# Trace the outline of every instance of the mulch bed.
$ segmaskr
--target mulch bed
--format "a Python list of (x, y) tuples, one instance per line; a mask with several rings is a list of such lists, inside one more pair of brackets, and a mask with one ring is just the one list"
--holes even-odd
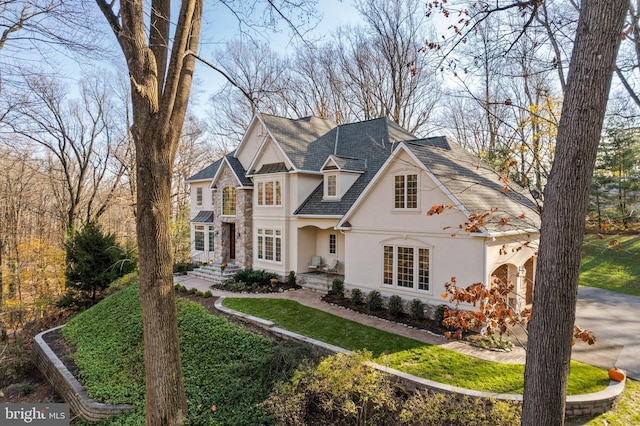
[(401, 323), (412, 327), (429, 331), (435, 334), (441, 335), (450, 330), (440, 325), (434, 320), (428, 318), (420, 319), (420, 320), (411, 318), (409, 314), (403, 313), (398, 316), (392, 316), (387, 309), (374, 310), (370, 310), (366, 304), (356, 304), (349, 298), (337, 296), (333, 294), (327, 294), (321, 298), (325, 302), (346, 308), (354, 311), (373, 316), (393, 322)]
[(223, 290), (225, 291), (241, 293), (254, 293), (258, 294), (263, 293), (281, 293), (287, 291), (301, 289), (302, 287), (298, 285), (291, 286), (286, 283), (282, 283), (278, 282), (273, 284), (263, 285), (258, 284), (248, 285), (241, 291), (235, 290), (232, 284), (228, 283), (218, 284), (212, 284), (210, 287), (213, 289)]

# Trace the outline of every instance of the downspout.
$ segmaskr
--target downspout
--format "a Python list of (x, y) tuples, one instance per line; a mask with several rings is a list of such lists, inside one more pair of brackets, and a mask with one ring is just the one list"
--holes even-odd
[(488, 271), (487, 267), (488, 253), (488, 240), (489, 239), (485, 238), (483, 244), (483, 282), (485, 282), (485, 286), (489, 285), (490, 284), (488, 274), (487, 276)]
[[(293, 233), (290, 226), (292, 211), (290, 211), (291, 200), (290, 187), (291, 173), (284, 173), (281, 190), (281, 196), (283, 200), (284, 218), (284, 228), (282, 237), (284, 241), (282, 249), (283, 251), (282, 256), (285, 261), (283, 263), (284, 269), (282, 272), (286, 280), (288, 271), (294, 270), (292, 271), (298, 272), (298, 266), (297, 268), (298, 261), (297, 254), (295, 261), (295, 267), (292, 267), (294, 262), (292, 261), (291, 256), (292, 250), (290, 250)], [(298, 231), (296, 227), (295, 237), (297, 242), (299, 236)]]

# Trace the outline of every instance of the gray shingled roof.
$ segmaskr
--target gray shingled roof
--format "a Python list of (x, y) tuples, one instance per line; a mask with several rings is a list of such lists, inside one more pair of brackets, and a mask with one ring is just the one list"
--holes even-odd
[(329, 155), (333, 153), (335, 137), (327, 136), (337, 126), (334, 122), (316, 117), (308, 117), (297, 119), (291, 119), (265, 114), (261, 114), (262, 121), (297, 170), (318, 171)]
[[(498, 232), (513, 229), (539, 229), (540, 221), (535, 200), (520, 187), (509, 182), (505, 183), (491, 167), (455, 143), (443, 137), (410, 141), (405, 143), (408, 148), (451, 193), (464, 207), (469, 213), (474, 214), (488, 212), (492, 209), (498, 209), (484, 227), (490, 232), (494, 231)], [(501, 225), (500, 220), (505, 217), (509, 219), (508, 223)]]
[(204, 180), (209, 180), (213, 179), (218, 170), (220, 165), (222, 162), (222, 157), (203, 169), (187, 179), (186, 181), (188, 182)]
[(253, 183), (251, 179), (246, 176), (246, 171), (238, 159), (233, 156), (235, 152), (230, 154), (225, 157), (228, 162), (233, 170), (240, 181), (241, 186), (246, 187), (253, 187)]
[[(367, 161), (363, 159), (352, 158), (335, 156), (332, 155), (331, 157), (338, 169), (346, 171), (361, 172), (365, 170), (367, 165)], [(333, 168), (330, 165), (329, 167), (325, 166), (322, 170), (329, 170)]]
[(235, 150), (223, 157), (217, 160), (216, 161), (187, 179), (187, 182), (206, 180), (211, 180), (215, 177), (224, 158), (228, 161), (231, 167), (239, 179), (242, 187), (252, 187), (253, 185), (252, 181), (246, 175), (246, 171), (241, 164), (238, 159), (234, 157)]
[[(356, 200), (373, 177), (384, 163), (395, 147), (395, 143), (416, 137), (386, 118), (381, 118), (362, 122), (341, 125), (320, 139), (331, 139), (336, 156), (344, 158), (359, 159), (366, 162), (367, 168), (339, 201), (323, 201), (323, 184), (322, 182), (293, 214), (300, 215), (317, 215), (340, 216), (344, 215)], [(336, 144), (336, 135), (338, 139)]]

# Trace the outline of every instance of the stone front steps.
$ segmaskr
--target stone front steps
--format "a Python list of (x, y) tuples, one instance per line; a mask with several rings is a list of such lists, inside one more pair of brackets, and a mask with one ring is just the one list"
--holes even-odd
[(187, 275), (196, 277), (212, 281), (216, 283), (221, 283), (233, 277), (241, 268), (234, 264), (227, 264), (225, 268), (222, 268), (222, 263), (208, 263), (210, 264), (203, 265), (187, 273)]

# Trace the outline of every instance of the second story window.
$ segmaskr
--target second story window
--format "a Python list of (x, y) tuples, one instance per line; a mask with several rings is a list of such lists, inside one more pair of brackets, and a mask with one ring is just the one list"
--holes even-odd
[(281, 182), (277, 180), (271, 181), (259, 182), (257, 186), (258, 190), (257, 195), (257, 204), (260, 206), (282, 206), (281, 186)]
[(201, 187), (197, 187), (199, 188), (196, 188), (196, 205), (198, 206), (202, 206), (203, 202), (203, 190)]
[(417, 195), (418, 193), (418, 180), (416, 174), (411, 174), (407, 175), (395, 175), (395, 190), (394, 205), (395, 209), (417, 209), (418, 205)]
[(222, 214), (228, 216), (236, 216), (236, 188), (232, 186), (228, 186), (223, 189), (222, 194)]
[(335, 175), (328, 175), (327, 178), (327, 197), (336, 197), (337, 195), (337, 176)]

